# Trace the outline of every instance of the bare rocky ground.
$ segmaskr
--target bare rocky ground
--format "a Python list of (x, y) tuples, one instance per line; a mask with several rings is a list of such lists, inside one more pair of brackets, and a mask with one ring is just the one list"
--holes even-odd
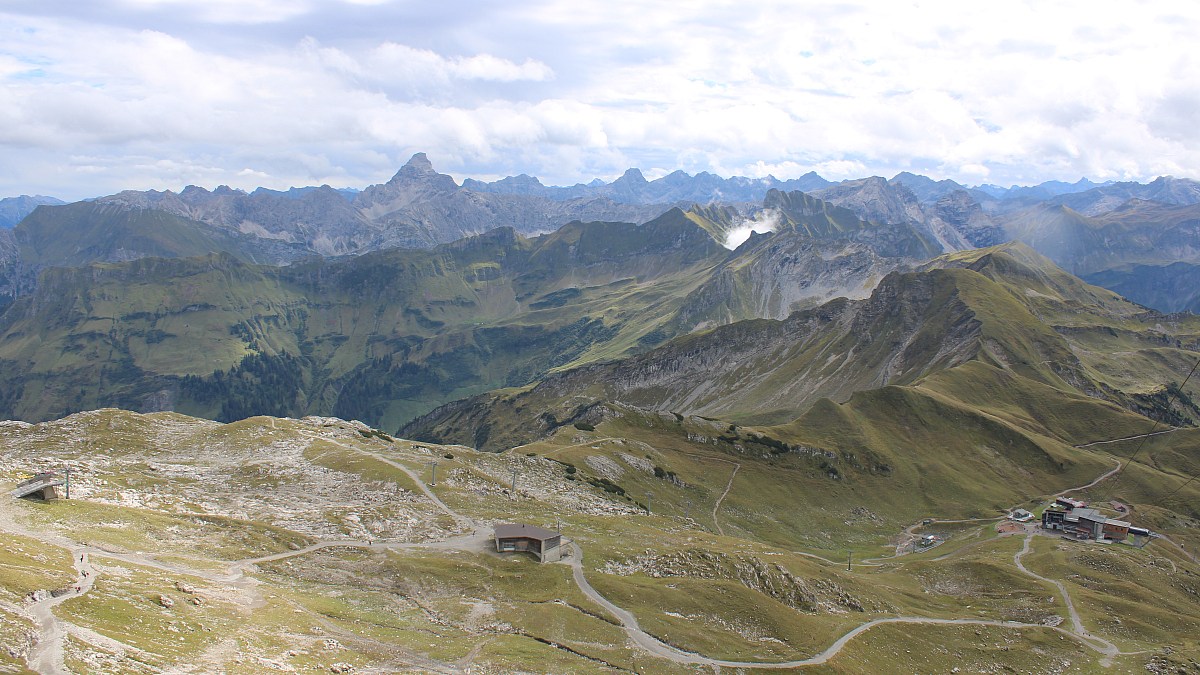
[[(53, 600), (65, 593), (70, 608), (95, 599), (96, 605), (137, 605), (132, 621), (167, 632), (212, 636), (192, 666), (174, 660), (170, 650), (148, 649), (140, 637), (125, 638), (99, 618), (89, 627), (73, 613), (56, 621), (54, 657), (36, 667), (46, 672), (207, 672), (218, 663), (232, 671), (261, 672), (265, 670), (347, 672), (364, 667), (421, 672), (512, 672), (509, 666), (490, 666), (485, 658), (468, 666), (424, 657), (399, 643), (365, 642), (293, 601), (288, 608), (276, 607), (287, 594), (257, 573), (256, 558), (278, 559), (285, 570), (326, 543), (346, 542), (347, 547), (326, 548), (342, 558), (357, 549), (392, 551), (442, 550), (448, 555), (479, 554), (490, 541), (484, 527), (500, 517), (469, 524), (421, 491), (438, 462), (436, 487), (458, 507), (477, 512), (488, 504), (552, 503), (560, 510), (585, 515), (616, 515), (635, 512), (635, 506), (612, 501), (585, 484), (564, 480), (562, 464), (539, 456), (482, 454), (456, 446), (435, 446), (391, 439), (359, 423), (330, 418), (281, 419), (255, 418), (228, 425), (172, 414), (138, 415), (103, 409), (37, 425), (0, 421), (0, 483), (6, 489), (33, 472), (70, 470), (71, 500), (48, 505), (12, 500), (5, 494), (1, 535), (26, 536), (49, 547), (89, 553), (101, 584), (78, 591), (69, 577), (58, 581)], [(1, 632), (13, 665), (0, 661), (0, 673), (29, 658), (45, 635), (25, 617), (50, 612), (51, 588), (21, 596), (0, 597)], [(248, 639), (237, 628), (246, 618), (269, 610), (280, 611), (295, 648), (278, 652), (272, 640)], [(515, 633), (510, 623), (495, 620), (488, 598), (464, 598), (472, 612), (456, 628), (477, 636)], [(181, 621), (177, 614), (204, 610), (213, 620)], [(266, 631), (273, 621), (242, 624), (247, 635)], [(48, 508), (87, 508), (66, 519)], [(419, 596), (400, 603), (408, 608), (423, 606)], [(164, 523), (149, 523), (152, 513), (172, 517)], [(354, 580), (341, 579), (341, 588), (353, 587)]]

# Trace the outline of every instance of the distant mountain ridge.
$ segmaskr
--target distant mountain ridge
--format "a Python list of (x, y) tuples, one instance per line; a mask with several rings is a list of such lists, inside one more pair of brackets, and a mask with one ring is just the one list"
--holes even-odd
[[(386, 184), (374, 185), (352, 194), (325, 186), (280, 192), (259, 189), (249, 194), (223, 185), (211, 191), (191, 185), (180, 192), (128, 191), (97, 199), (96, 203), (117, 205), (128, 208), (160, 210), (228, 231), (298, 245), (301, 255), (314, 254), (329, 256), (352, 255), (393, 247), (426, 248), (501, 227), (512, 227), (524, 235), (550, 231), (572, 220), (605, 220), (644, 223), (670, 207), (621, 204), (603, 199), (580, 199), (561, 202), (538, 197), (476, 193), (459, 187), (450, 176), (436, 172), (424, 153), (417, 153)], [(290, 262), (294, 257), (276, 262)]]
[(631, 168), (610, 184), (599, 181), (567, 187), (544, 186), (538, 178), (523, 174), (490, 182), (484, 182), (469, 178), (463, 181), (463, 188), (481, 192), (542, 196), (561, 201), (583, 197), (607, 197), (622, 203), (652, 204), (682, 202), (705, 204), (713, 202), (759, 202), (769, 190), (806, 192), (827, 187), (833, 184), (812, 171), (796, 179), (780, 180), (772, 176), (761, 178), (732, 177), (725, 178), (706, 172), (701, 172), (693, 176), (679, 170), (649, 182), (639, 169)]
[(35, 210), (39, 205), (61, 205), (67, 203), (54, 197), (39, 195), (22, 195), (15, 197), (0, 198), (0, 228), (11, 228)]
[[(527, 174), (487, 183), (467, 178), (460, 187), (451, 176), (437, 172), (425, 153), (416, 153), (388, 182), (356, 190), (325, 186), (246, 192), (220, 185), (212, 191), (191, 185), (179, 191), (126, 191), (74, 205), (41, 206), (10, 230), (0, 227), (0, 297), (12, 298), (35, 287), (38, 272), (45, 267), (129, 260), (147, 256), (187, 256), (223, 251), (245, 261), (276, 265), (290, 264), (310, 256), (344, 257), (393, 248), (428, 248), (506, 226), (527, 237), (553, 231), (571, 221), (644, 223), (675, 207), (700, 216), (694, 220), (718, 243), (726, 244), (732, 232), (771, 223), (790, 209), (801, 209), (810, 235), (821, 239), (823, 230), (869, 246), (876, 255), (922, 258), (1021, 239), (1073, 273), (1089, 274), (1129, 264), (1163, 266), (1178, 262), (1200, 264), (1191, 208), (1200, 203), (1200, 182), (1164, 177), (1148, 183), (1049, 182), (1028, 188), (971, 187), (903, 172), (890, 179), (871, 177), (833, 183), (813, 173), (792, 180), (724, 178), (705, 172), (692, 176), (678, 170), (651, 181), (635, 168), (609, 183), (598, 180), (569, 187), (548, 187)], [(168, 232), (153, 233), (154, 224), (169, 225)], [(788, 269), (818, 269), (805, 264)]]

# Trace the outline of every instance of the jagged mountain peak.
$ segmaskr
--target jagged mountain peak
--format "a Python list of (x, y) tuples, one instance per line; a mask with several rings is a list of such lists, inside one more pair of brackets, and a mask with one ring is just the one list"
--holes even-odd
[(425, 153), (417, 152), (397, 172), (388, 182), (389, 186), (396, 185), (419, 184), (443, 190), (455, 190), (459, 187), (450, 175), (438, 173)]
[(642, 173), (639, 168), (628, 168), (621, 177), (613, 181), (612, 185), (615, 186), (619, 184), (644, 184), (648, 182)]
[(400, 171), (407, 169), (411, 171), (426, 173), (432, 173), (435, 171), (433, 166), (426, 153), (422, 152), (418, 152), (413, 154)]

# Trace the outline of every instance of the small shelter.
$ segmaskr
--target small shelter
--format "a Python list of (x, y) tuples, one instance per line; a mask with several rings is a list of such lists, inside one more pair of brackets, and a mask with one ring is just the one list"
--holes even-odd
[(12, 497), (20, 498), (50, 500), (59, 498), (59, 488), (64, 486), (66, 482), (65, 478), (53, 472), (38, 473), (31, 478), (21, 482), (11, 493)]
[(558, 562), (561, 558), (561, 533), (535, 526), (524, 524), (497, 524), (494, 529), (495, 548), (497, 552), (531, 552), (542, 562)]

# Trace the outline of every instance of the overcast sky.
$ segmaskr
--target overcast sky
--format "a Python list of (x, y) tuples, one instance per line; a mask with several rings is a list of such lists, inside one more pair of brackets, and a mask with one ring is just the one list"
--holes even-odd
[(0, 0), (0, 196), (38, 193), (73, 199), (132, 189), (179, 189), (185, 185), (281, 188), (312, 183), (355, 188), (386, 181), (413, 152), (426, 151), (437, 169), (460, 180), (529, 173), (552, 185), (610, 179), (635, 166), (651, 178), (679, 169), (729, 175), (795, 177), (813, 169), (830, 180), (911, 171), (970, 184), (1029, 184), (1051, 179), (1149, 179), (1164, 174), (1200, 178), (1200, 3), (1134, 2), (783, 2), (481, 2), (376, 0)]

